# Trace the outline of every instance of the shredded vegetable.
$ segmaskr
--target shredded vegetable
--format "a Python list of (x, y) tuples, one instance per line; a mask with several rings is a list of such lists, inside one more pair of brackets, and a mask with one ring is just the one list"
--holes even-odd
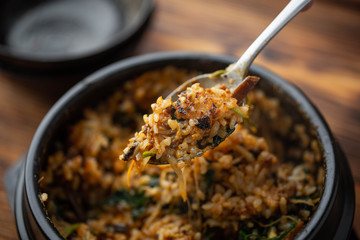
[(251, 233), (247, 233), (242, 229), (239, 231), (238, 238), (242, 240), (281, 240), (286, 236), (295, 228), (298, 223), (299, 220), (297, 218), (290, 216), (282, 216), (276, 220), (271, 222), (267, 224), (263, 224), (258, 222), (259, 226), (265, 229), (267, 229), (275, 225), (285, 218), (292, 221), (289, 227), (278, 235), (279, 236), (271, 237), (267, 237), (262, 235)]
[(64, 228), (64, 238), (68, 238), (80, 225), (82, 223), (76, 223), (71, 225), (70, 225)]

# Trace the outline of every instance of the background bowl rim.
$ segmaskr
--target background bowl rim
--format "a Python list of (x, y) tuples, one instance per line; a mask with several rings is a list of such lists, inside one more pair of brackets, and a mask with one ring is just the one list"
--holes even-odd
[(155, 7), (155, 0), (142, 0), (141, 5), (139, 9), (139, 18), (133, 24), (127, 25), (119, 32), (115, 34), (113, 38), (106, 43), (96, 47), (80, 53), (70, 53), (66, 55), (62, 56), (58, 56), (50, 57), (46, 55), (34, 55), (29, 52), (16, 49), (14, 49), (4, 44), (0, 44), (0, 57), (0, 62), (4, 62), (1, 59), (10, 59), (13, 61), (19, 61), (36, 64), (61, 64), (80, 61), (94, 57), (123, 44), (140, 30), (142, 26), (144, 26), (146, 22), (150, 17)]

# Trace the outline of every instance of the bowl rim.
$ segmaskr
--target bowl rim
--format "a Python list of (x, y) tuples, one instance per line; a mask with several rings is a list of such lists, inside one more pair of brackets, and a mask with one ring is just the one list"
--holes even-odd
[(131, 24), (125, 26), (125, 28), (118, 32), (106, 43), (96, 47), (80, 53), (71, 53), (64, 55), (57, 56), (39, 55), (34, 55), (30, 52), (13, 49), (5, 44), (0, 44), (0, 59), (10, 59), (13, 61), (20, 61), (32, 63), (43, 64), (61, 64), (80, 61), (99, 55), (116, 47), (123, 44), (138, 32), (150, 17), (155, 8), (155, 4), (156, 0), (141, 0), (138, 12), (139, 16), (136, 21)]
[[(58, 121), (67, 109), (75, 99), (81, 98), (80, 93), (117, 73), (127, 69), (149, 64), (154, 64), (154, 62), (168, 62), (180, 60), (197, 60), (202, 61), (231, 63), (236, 60), (233, 56), (215, 54), (192, 52), (177, 51), (175, 52), (164, 52), (148, 54), (133, 57), (119, 61), (97, 71), (75, 85), (69, 90), (58, 100), (44, 117), (35, 133), (26, 158), (25, 167), (25, 192), (31, 209), (39, 226), (51, 229), (46, 235), (52, 239), (61, 237), (47, 217), (38, 196), (38, 190), (36, 174), (38, 154), (42, 152), (48, 130), (53, 126), (54, 122)], [(311, 219), (297, 236), (298, 239), (305, 239), (315, 236), (316, 225), (323, 225), (330, 213), (327, 208), (334, 205), (335, 197), (332, 193), (336, 192), (339, 186), (338, 181), (339, 166), (335, 158), (335, 142), (329, 127), (317, 108), (311, 102), (299, 88), (266, 69), (255, 64), (253, 64), (249, 70), (261, 76), (266, 76), (267, 80), (273, 83), (286, 92), (288, 92), (290, 97), (296, 101), (299, 107), (305, 114), (316, 129), (317, 135), (323, 146), (323, 150), (325, 157), (326, 167), (325, 165), (326, 175), (324, 185), (324, 190), (318, 206)]]

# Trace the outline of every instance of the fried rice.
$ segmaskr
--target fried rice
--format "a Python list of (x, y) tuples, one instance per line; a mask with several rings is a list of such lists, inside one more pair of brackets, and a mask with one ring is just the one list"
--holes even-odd
[(235, 130), (235, 125), (242, 123), (242, 117), (247, 115), (247, 106), (239, 107), (237, 99), (232, 97), (232, 93), (223, 85), (218, 85), (207, 89), (201, 88), (198, 82), (180, 94), (178, 100), (174, 102), (170, 99), (164, 99), (160, 96), (155, 103), (151, 105), (153, 112), (149, 115), (144, 115), (144, 124), (140, 132), (136, 132), (134, 137), (130, 139), (129, 145), (125, 148), (124, 153), (120, 156), (120, 160), (130, 161), (141, 170), (149, 161), (153, 164), (164, 163), (170, 163), (174, 170), (178, 175), (180, 191), (184, 201), (186, 201), (186, 180), (183, 175), (186, 166), (189, 166), (191, 159), (217, 146), (229, 135)]
[(43, 160), (39, 181), (41, 192), (39, 197), (44, 205), (50, 220), (65, 239), (263, 239), (292, 239), (310, 219), (322, 194), (324, 175), (322, 152), (316, 138), (306, 126), (294, 120), (291, 114), (285, 112), (278, 99), (267, 96), (260, 90), (253, 91), (249, 96), (250, 112), (245, 124), (238, 124), (235, 131), (215, 148), (189, 162), (189, 167), (182, 172), (186, 179), (187, 202), (183, 201), (179, 185), (178, 176), (170, 165), (160, 166), (146, 165), (142, 171), (132, 174), (130, 186), (127, 180), (128, 162), (119, 160), (119, 156), (127, 146), (128, 140), (143, 124), (143, 114), (150, 111), (150, 104), (159, 96), (166, 96), (170, 90), (186, 79), (193, 74), (181, 69), (169, 67), (163, 69), (151, 71), (125, 83), (123, 87), (106, 100), (99, 103), (97, 107), (89, 107), (84, 110), (82, 118), (69, 125), (66, 136), (53, 143), (55, 151)]

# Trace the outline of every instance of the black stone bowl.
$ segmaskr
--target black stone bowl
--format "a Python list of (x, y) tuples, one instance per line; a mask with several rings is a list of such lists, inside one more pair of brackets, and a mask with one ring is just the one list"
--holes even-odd
[[(9, 192), (9, 198), (14, 207), (14, 212), (19, 236), (23, 239), (60, 239), (61, 237), (48, 218), (39, 197), (38, 175), (42, 160), (49, 154), (50, 146), (65, 124), (72, 119), (77, 118), (84, 107), (98, 102), (121, 85), (122, 81), (130, 79), (144, 72), (170, 65), (205, 72), (211, 72), (225, 67), (237, 59), (227, 56), (184, 52), (170, 53), (172, 52), (147, 55), (130, 58), (113, 64), (96, 72), (71, 88), (51, 109), (42, 121), (35, 134), (25, 159), (7, 173), (6, 178), (6, 186)], [(261, 77), (258, 87), (264, 90), (267, 94), (276, 96), (289, 108), (294, 116), (300, 116), (304, 124), (314, 130), (324, 153), (325, 169), (325, 184), (323, 194), (318, 206), (311, 219), (295, 239), (347, 239), (351, 233), (355, 206), (354, 185), (346, 158), (324, 119), (318, 110), (298, 88), (265, 69), (254, 64), (250, 69), (250, 73)], [(16, 191), (13, 195), (10, 190)]]
[(109, 64), (110, 59), (129, 55), (139, 39), (148, 22), (155, 5), (155, 0), (30, 0), (5, 0), (0, 2), (0, 66), (11, 74), (19, 74), (36, 78), (41, 77), (60, 77), (78, 75), (92, 72), (105, 64)]

